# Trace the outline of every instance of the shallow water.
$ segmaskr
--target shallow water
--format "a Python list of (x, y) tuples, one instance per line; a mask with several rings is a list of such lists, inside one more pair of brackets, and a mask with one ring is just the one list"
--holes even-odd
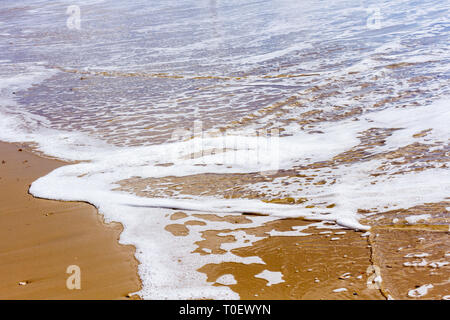
[[(335, 221), (341, 225), (361, 230), (377, 224), (372, 218), (378, 213), (448, 200), (449, 190), (449, 81), (449, 5), (447, 1), (250, 1), (137, 1), (126, 5), (119, 1), (77, 1), (80, 11), (79, 27), (66, 11), (72, 3), (65, 1), (3, 1), (0, 5), (0, 114), (0, 140), (37, 143), (40, 152), (63, 159), (88, 161), (58, 169), (34, 183), (30, 191), (37, 196), (68, 200), (83, 200), (94, 204), (110, 219), (123, 222), (126, 227), (121, 240), (139, 247), (145, 297), (231, 297), (224, 287), (210, 289), (200, 274), (189, 280), (195, 284), (181, 293), (175, 289), (185, 280), (164, 285), (162, 279), (169, 271), (183, 273), (184, 267), (167, 267), (179, 252), (159, 258), (160, 267), (155, 267), (159, 251), (172, 244), (170, 240), (150, 245), (157, 237), (145, 231), (164, 221), (162, 213), (154, 208), (173, 208), (225, 214), (256, 213), (269, 216), (254, 218), (256, 226), (283, 216)], [(431, 224), (448, 225), (448, 212), (439, 211)], [(209, 262), (205, 257), (198, 266)], [(227, 259), (239, 259), (230, 254)]]

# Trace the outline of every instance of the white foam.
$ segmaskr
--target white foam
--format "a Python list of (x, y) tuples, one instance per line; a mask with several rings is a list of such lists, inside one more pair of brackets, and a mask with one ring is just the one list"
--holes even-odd
[(408, 258), (413, 257), (421, 258), (429, 256), (431, 254), (425, 253), (417, 253), (415, 254), (411, 253), (404, 256), (404, 257)]
[[(247, 233), (241, 230), (238, 231), (224, 232), (218, 234), (218, 236), (226, 236), (230, 235), (234, 237), (236, 240), (235, 242), (227, 243), (222, 243), (220, 247), (222, 249), (227, 250), (225, 251), (230, 251), (236, 248), (240, 248), (244, 247), (251, 246), (257, 241), (264, 239), (266, 237), (258, 237)], [(264, 263), (263, 261), (259, 259), (260, 263)]]
[(238, 283), (232, 274), (226, 274), (221, 276), (217, 279), (216, 278), (216, 283), (226, 285), (233, 285)]
[(267, 281), (267, 286), (271, 286), (275, 284), (278, 284), (286, 281), (283, 280), (283, 274), (280, 272), (275, 272), (267, 270), (263, 270), (262, 272), (254, 276), (257, 278), (261, 278)]
[(429, 263), (429, 266), (433, 268), (440, 268), (444, 266), (449, 265), (449, 262), (447, 261), (436, 261), (438, 262), (433, 262)]
[(308, 227), (313, 227), (313, 225), (309, 225), (305, 226), (294, 226), (291, 228), (295, 230), (289, 231), (280, 231), (272, 230), (269, 232), (270, 236), (291, 236), (295, 237), (300, 236), (307, 236), (312, 234), (310, 234), (301, 232), (301, 231), (310, 228)]
[(433, 288), (434, 286), (431, 284), (425, 284), (427, 285), (423, 285), (418, 288), (411, 290), (408, 292), (408, 296), (413, 298), (417, 298), (425, 296), (428, 292), (428, 290)]
[(413, 224), (416, 223), (420, 221), (424, 221), (432, 217), (431, 216), (430, 214), (422, 214), (420, 215), (414, 215), (406, 217), (405, 219), (409, 224)]
[(403, 263), (404, 266), (411, 267), (424, 267), (428, 265), (428, 263), (426, 259), (422, 259), (422, 261), (408, 262)]

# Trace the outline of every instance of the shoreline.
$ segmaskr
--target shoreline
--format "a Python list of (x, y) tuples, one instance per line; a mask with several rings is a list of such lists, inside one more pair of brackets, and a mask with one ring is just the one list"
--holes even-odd
[[(213, 286), (227, 286), (245, 300), (264, 299), (274, 300), (283, 299), (371, 300), (421, 298), (413, 296), (412, 289), (420, 287), (425, 280), (435, 286), (430, 298), (449, 297), (445, 277), (447, 267), (442, 260), (448, 253), (446, 242), (449, 234), (440, 226), (418, 228), (411, 225), (392, 227), (385, 220), (396, 212), (383, 213), (378, 223), (371, 222), (373, 230), (368, 237), (362, 237), (362, 233), (341, 227), (337, 231), (333, 222), (318, 229), (312, 221), (292, 218), (278, 220), (251, 227), (246, 225), (252, 219), (241, 215), (196, 214), (173, 210), (162, 228), (176, 239), (181, 240), (192, 232), (198, 232), (201, 240), (195, 242), (195, 250), (184, 254), (223, 254), (222, 245), (238, 242), (238, 232), (262, 239), (249, 246), (237, 247), (229, 251), (240, 257), (258, 257), (264, 261), (264, 265), (227, 262), (206, 264), (192, 272), (202, 273)], [(0, 299), (141, 299), (135, 293), (142, 289), (135, 246), (118, 243), (124, 226), (118, 222), (105, 223), (103, 215), (91, 204), (84, 202), (59, 201), (36, 198), (29, 193), (29, 187), (32, 182), (59, 167), (64, 166), (67, 162), (41, 156), (18, 144), (0, 142)], [(404, 262), (416, 257), (418, 249), (430, 249), (436, 267), (407, 268)], [(79, 266), (81, 271), (81, 290), (69, 290), (65, 284), (70, 275), (65, 271), (72, 265)], [(448, 203), (441, 203), (433, 206), (412, 208), (402, 214), (415, 214), (444, 210)], [(273, 285), (258, 275), (282, 270), (282, 281)], [(304, 230), (309, 236), (282, 236), (283, 232), (292, 232), (296, 227)], [(369, 288), (367, 283), (376, 276), (383, 277), (381, 287)], [(238, 224), (238, 228), (229, 229), (228, 223)], [(197, 231), (195, 226), (205, 226)]]
[[(142, 284), (138, 272), (139, 262), (135, 255), (135, 246), (123, 245), (118, 243), (123, 227), (119, 222), (105, 223), (102, 214), (91, 204), (84, 202), (59, 201), (36, 198), (29, 193), (29, 185), (38, 178), (67, 163), (56, 159), (44, 157), (19, 144), (0, 142), (0, 165), (0, 191), (2, 195), (0, 210), (0, 231), (4, 246), (0, 247), (0, 299), (141, 299), (132, 293), (141, 290)], [(272, 237), (246, 248), (242, 248), (238, 255), (255, 255), (263, 257), (267, 264), (263, 267), (235, 263), (208, 264), (195, 271), (205, 274), (212, 283), (225, 274), (233, 274), (241, 284), (228, 286), (243, 299), (356, 299), (383, 299), (378, 290), (365, 290), (364, 280), (350, 285), (350, 292), (333, 293), (332, 289), (340, 286), (339, 274), (344, 273), (344, 269), (327, 267), (318, 273), (308, 271), (305, 265), (300, 273), (294, 261), (301, 257), (306, 260), (327, 264), (332, 260), (364, 275), (370, 259), (366, 240), (360, 237), (359, 233), (351, 231), (351, 237), (338, 253), (334, 247), (329, 245), (328, 235), (322, 235), (314, 228), (309, 230), (314, 234), (322, 249), (311, 253), (309, 238)], [(279, 269), (279, 255), (265, 251), (272, 247), (281, 247), (291, 259), (284, 261), (285, 280), (278, 285), (267, 286), (265, 280), (255, 278), (256, 273), (264, 269)], [(312, 223), (298, 219), (282, 219), (267, 226), (245, 229), (245, 221), (240, 221), (245, 231), (261, 235), (273, 228), (277, 230), (289, 230), (296, 225), (306, 226)], [(69, 290), (66, 286), (67, 275), (66, 270), (69, 265), (79, 265), (81, 270), (81, 290)], [(206, 241), (197, 243), (198, 247), (194, 252), (202, 252), (204, 246), (221, 247), (222, 237), (209, 238), (206, 234), (215, 232), (210, 225), (210, 230), (201, 237)], [(186, 216), (190, 223), (204, 221), (208, 225), (209, 219), (214, 220), (215, 214)], [(164, 228), (176, 238), (181, 235), (169, 229), (174, 225), (169, 222)], [(350, 260), (342, 258), (349, 249), (356, 255)], [(314, 282), (315, 276), (331, 278), (320, 284)], [(294, 293), (289, 287), (298, 287), (294, 283), (299, 283), (304, 289)], [(295, 242), (304, 243), (305, 247), (298, 252)], [(240, 219), (233, 216), (233, 220), (247, 220), (244, 216)], [(350, 249), (349, 245), (356, 245), (359, 249)], [(11, 240), (11, 233), (14, 241), (8, 241), (8, 235)], [(351, 295), (358, 290), (358, 296)]]
[[(135, 246), (119, 244), (119, 238), (124, 226), (117, 222), (105, 223), (103, 216), (94, 206), (81, 202), (68, 202), (34, 198), (28, 191), (30, 183), (66, 163), (61, 161), (38, 156), (26, 149), (11, 143), (0, 142), (0, 240), (0, 299), (136, 299), (140, 297), (132, 293), (140, 291), (142, 285), (138, 273), (139, 261), (135, 258)], [(65, 272), (70, 265), (79, 265), (81, 289), (67, 289), (66, 282), (71, 275)]]

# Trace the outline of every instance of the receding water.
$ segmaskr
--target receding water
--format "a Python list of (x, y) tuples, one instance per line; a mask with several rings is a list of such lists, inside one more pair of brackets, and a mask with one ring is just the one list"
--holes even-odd
[[(115, 1), (4, 1), (0, 5), (0, 138), (9, 141), (35, 142), (42, 152), (64, 159), (88, 161), (59, 169), (34, 183), (31, 190), (36, 195), (57, 199), (90, 201), (111, 219), (123, 222), (126, 227), (121, 240), (135, 244), (139, 249), (145, 297), (193, 297), (195, 289), (177, 294), (176, 284), (161, 288), (159, 280), (164, 272), (151, 269), (156, 247), (149, 247), (152, 237), (138, 226), (151, 225), (148, 215), (158, 216), (154, 208), (177, 208), (203, 211), (268, 214), (270, 218), (292, 216), (334, 220), (348, 227), (366, 229), (359, 219), (384, 211), (448, 200), (449, 121), (450, 3), (442, 0), (410, 1), (267, 1)], [(215, 297), (226, 296), (226, 289), (204, 291)]]

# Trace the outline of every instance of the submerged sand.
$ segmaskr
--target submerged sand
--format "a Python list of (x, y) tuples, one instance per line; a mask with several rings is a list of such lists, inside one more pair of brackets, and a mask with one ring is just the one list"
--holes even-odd
[[(117, 243), (123, 227), (118, 223), (105, 223), (94, 207), (86, 203), (54, 201), (34, 198), (28, 192), (29, 185), (35, 180), (56, 168), (62, 166), (63, 162), (42, 158), (12, 144), (0, 143), (0, 295), (0, 299), (127, 299), (129, 294), (139, 291), (141, 284), (137, 273), (138, 261), (134, 258), (135, 247)], [(71, 275), (65, 272), (70, 265), (78, 265), (81, 271), (81, 289), (69, 290), (66, 285), (67, 278)]]

